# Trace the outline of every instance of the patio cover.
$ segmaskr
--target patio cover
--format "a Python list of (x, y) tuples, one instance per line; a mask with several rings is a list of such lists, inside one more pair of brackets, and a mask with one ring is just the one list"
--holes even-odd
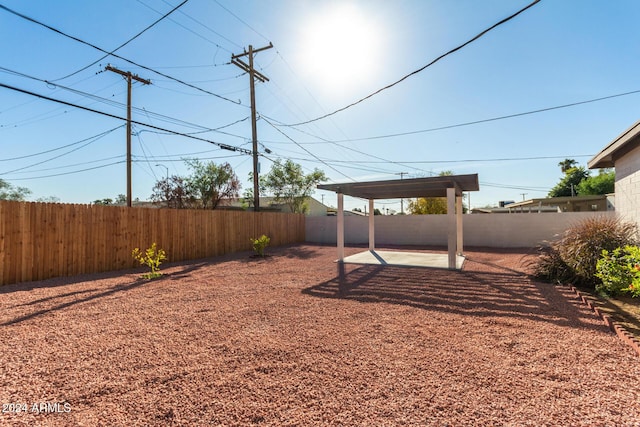
[(373, 207), (375, 199), (409, 198), (420, 197), (447, 197), (448, 227), (448, 268), (453, 269), (457, 268), (457, 255), (462, 255), (463, 244), (462, 223), (462, 192), (467, 191), (479, 191), (478, 174), (468, 174), (409, 179), (363, 182), (328, 184), (319, 184), (317, 188), (336, 192), (338, 197), (337, 230), (338, 262), (344, 262), (344, 194), (369, 200), (369, 250), (374, 252), (375, 248)]

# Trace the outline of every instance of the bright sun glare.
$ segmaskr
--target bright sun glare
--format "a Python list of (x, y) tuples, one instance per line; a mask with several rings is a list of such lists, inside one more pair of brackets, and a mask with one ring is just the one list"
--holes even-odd
[(302, 50), (302, 63), (306, 72), (313, 81), (314, 85), (331, 92), (348, 92), (350, 88), (354, 88), (367, 82), (369, 78), (375, 70), (376, 57), (381, 48), (379, 44), (380, 37), (379, 30), (371, 19), (366, 16), (365, 11), (359, 9), (352, 4), (332, 4), (324, 11), (307, 22), (303, 31)]

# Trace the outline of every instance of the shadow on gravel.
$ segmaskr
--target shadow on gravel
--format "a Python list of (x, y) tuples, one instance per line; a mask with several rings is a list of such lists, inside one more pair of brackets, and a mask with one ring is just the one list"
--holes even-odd
[(248, 252), (248, 254), (238, 259), (244, 263), (266, 261), (271, 259), (274, 260), (281, 257), (292, 259), (307, 260), (319, 256), (319, 252), (308, 246), (296, 245), (284, 245), (286, 246), (267, 247), (265, 251), (265, 258), (261, 257), (252, 252)]
[(302, 290), (303, 294), (324, 298), (348, 299), (366, 303), (383, 303), (404, 305), (426, 310), (454, 313), (468, 316), (518, 318), (567, 326), (585, 328), (597, 328), (591, 323), (582, 320), (591, 315), (580, 309), (578, 302), (567, 299), (555, 286), (537, 281), (522, 272), (493, 264), (488, 271), (457, 271), (408, 267), (364, 265), (347, 272), (344, 264), (337, 263), (337, 273), (334, 278)]
[(103, 279), (111, 279), (116, 277), (120, 277), (136, 270), (128, 270), (121, 270), (87, 274), (74, 276), (64, 276), (51, 278), (38, 281), (16, 283), (12, 284), (0, 285), (0, 295), (5, 294), (22, 291), (27, 291), (44, 288), (52, 288), (102, 280)]
[(279, 248), (278, 252), (278, 256), (283, 256), (288, 258), (303, 259), (310, 259), (319, 256), (319, 252), (315, 250), (308, 246), (291, 245)]
[(131, 283), (118, 285), (104, 291), (86, 296), (81, 298), (77, 298), (77, 294), (92, 292), (92, 290), (88, 290), (80, 292), (74, 292), (41, 299), (23, 305), (29, 305), (75, 295), (76, 298), (42, 310), (37, 310), (32, 312), (1, 323), (0, 326), (6, 326), (15, 324), (35, 318), (42, 315), (60, 310), (90, 301), (112, 295), (119, 292), (124, 292), (141, 286), (145, 284), (161, 281), (164, 277), (150, 281), (141, 277)]

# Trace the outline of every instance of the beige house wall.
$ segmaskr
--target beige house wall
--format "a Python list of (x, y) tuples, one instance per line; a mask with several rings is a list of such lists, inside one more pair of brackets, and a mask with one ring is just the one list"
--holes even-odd
[[(578, 212), (574, 213), (554, 213), (463, 215), (463, 226), (464, 246), (481, 247), (499, 247), (508, 248), (523, 247), (532, 248), (553, 240), (573, 224), (585, 218), (603, 216), (614, 216), (615, 212)], [(375, 238), (376, 246), (393, 245), (412, 245), (447, 246), (447, 215), (375, 216)], [(313, 243), (336, 244), (336, 217), (306, 217), (306, 241)], [(368, 244), (368, 217), (345, 217), (345, 244)]]
[(615, 161), (615, 167), (616, 177), (615, 186), (616, 210), (622, 218), (631, 221), (635, 221), (640, 227), (640, 147), (637, 147)]

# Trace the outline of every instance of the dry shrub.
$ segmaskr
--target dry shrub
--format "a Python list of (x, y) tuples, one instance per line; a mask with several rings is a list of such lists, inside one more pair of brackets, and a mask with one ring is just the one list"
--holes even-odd
[(539, 248), (539, 256), (534, 265), (534, 275), (539, 278), (554, 282), (568, 283), (572, 281), (575, 275), (572, 270), (562, 259), (558, 251), (553, 245), (549, 247), (543, 247)]
[(624, 221), (616, 217), (593, 217), (581, 221), (567, 229), (560, 239), (552, 243), (550, 247), (542, 252), (535, 269), (536, 276), (549, 280), (595, 287), (599, 280), (595, 275), (597, 262), (601, 257), (603, 249), (609, 251), (628, 245), (633, 245), (637, 243), (637, 226), (633, 223)]

